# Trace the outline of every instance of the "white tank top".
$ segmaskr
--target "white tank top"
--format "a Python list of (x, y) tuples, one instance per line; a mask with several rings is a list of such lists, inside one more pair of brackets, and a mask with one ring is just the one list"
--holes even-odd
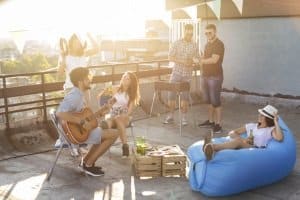
[(117, 92), (114, 96), (115, 100), (116, 98), (116, 103), (111, 107), (114, 108), (119, 107), (126, 108), (128, 107), (129, 97), (126, 92)]
[(268, 143), (272, 138), (272, 131), (274, 128), (275, 127), (258, 128), (258, 124), (256, 123), (250, 123), (245, 125), (247, 133), (247, 137), (248, 135), (249, 137), (251, 128), (253, 131), (254, 141), (254, 145), (258, 147), (266, 147)]
[(73, 87), (73, 85), (70, 79), (70, 77), (69, 75), (72, 70), (78, 67), (87, 67), (89, 63), (89, 57), (79, 56), (72, 56), (68, 55), (67, 57), (66, 55), (66, 61), (65, 59), (66, 67), (65, 71), (66, 73), (66, 78), (64, 86), (64, 89), (68, 89)]

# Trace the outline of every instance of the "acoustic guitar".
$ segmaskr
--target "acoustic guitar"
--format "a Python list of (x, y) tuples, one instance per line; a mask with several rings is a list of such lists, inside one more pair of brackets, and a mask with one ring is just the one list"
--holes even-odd
[(88, 123), (89, 125), (89, 129), (85, 129), (82, 125), (75, 123), (67, 121), (62, 120), (61, 124), (65, 134), (71, 143), (76, 144), (81, 144), (85, 142), (88, 138), (91, 131), (97, 127), (98, 127), (98, 123), (97, 118), (103, 116), (107, 113), (108, 113), (112, 106), (116, 101), (116, 99), (112, 97), (105, 105), (100, 108), (97, 112), (93, 113), (91, 109), (87, 107), (85, 108), (80, 112), (72, 113), (76, 116), (84, 120), (84, 124)]

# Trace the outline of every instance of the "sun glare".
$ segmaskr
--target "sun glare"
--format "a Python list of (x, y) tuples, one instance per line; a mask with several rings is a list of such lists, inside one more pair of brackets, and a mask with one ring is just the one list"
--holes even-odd
[(18, 199), (29, 200), (36, 199), (36, 198), (39, 193), (44, 181), (46, 177), (46, 174), (40, 174), (42, 175), (35, 176), (18, 182), (14, 184), (11, 184), (0, 186), (0, 199)]
[(112, 183), (111, 185), (106, 186), (106, 188), (101, 190), (95, 191), (94, 194), (94, 199), (124, 199), (124, 184), (123, 180), (120, 180), (120, 181)]
[(164, 9), (164, 1), (158, 0), (104, 0), (77, 0), (79, 1), (67, 0), (11, 0), (0, 4), (0, 23), (3, 30), (14, 31), (22, 30), (47, 31), (51, 30), (53, 34), (57, 33), (62, 35), (74, 32), (81, 32), (86, 33), (87, 31), (107, 37), (116, 39), (123, 38), (142, 37), (145, 32), (145, 20), (150, 19), (167, 19), (167, 13)]

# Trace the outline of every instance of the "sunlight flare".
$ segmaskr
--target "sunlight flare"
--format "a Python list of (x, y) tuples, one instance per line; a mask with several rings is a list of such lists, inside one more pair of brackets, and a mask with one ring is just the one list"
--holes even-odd
[(31, 177), (21, 181), (16, 182), (18, 183), (0, 186), (0, 198), (11, 199), (16, 199), (29, 200), (36, 199), (43, 184), (46, 177), (46, 174), (42, 174), (40, 175)]

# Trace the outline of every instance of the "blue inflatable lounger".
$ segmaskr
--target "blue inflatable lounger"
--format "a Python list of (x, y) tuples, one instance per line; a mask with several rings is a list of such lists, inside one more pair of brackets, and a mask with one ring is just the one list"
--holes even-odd
[[(203, 141), (196, 142), (188, 148), (188, 157), (190, 161), (189, 182), (192, 190), (200, 192), (207, 196), (225, 196), (238, 193), (270, 184), (271, 184), (282, 179), (290, 174), (294, 167), (296, 159), (296, 144), (292, 133), (280, 117), (279, 120), (279, 124), (284, 135), (284, 139), (281, 143), (273, 139), (269, 142), (267, 148), (253, 148), (234, 150), (224, 150), (217, 152), (212, 160), (207, 161), (202, 149)], [(224, 137), (220, 138), (215, 138), (213, 143), (221, 143), (229, 139), (229, 137)]]

